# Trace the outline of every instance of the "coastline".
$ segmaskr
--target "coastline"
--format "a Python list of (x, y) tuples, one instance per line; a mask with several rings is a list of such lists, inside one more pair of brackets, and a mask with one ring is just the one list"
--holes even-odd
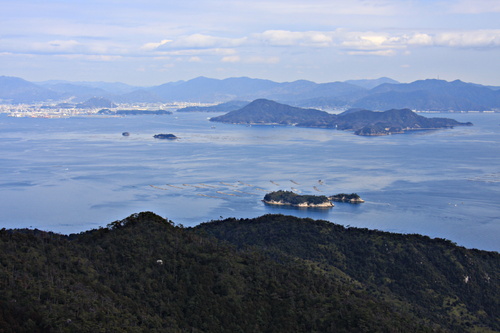
[(284, 205), (302, 208), (329, 208), (334, 207), (333, 203), (329, 201), (318, 204), (313, 204), (305, 202), (304, 203), (294, 204), (281, 201), (269, 200), (270, 201), (265, 200), (261, 200), (266, 204), (273, 205), (278, 205), (282, 206)]

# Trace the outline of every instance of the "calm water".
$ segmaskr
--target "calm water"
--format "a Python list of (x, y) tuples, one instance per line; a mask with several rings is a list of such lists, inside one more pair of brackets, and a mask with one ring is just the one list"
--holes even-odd
[[(435, 115), (473, 122), (476, 126), (383, 137), (359, 137), (347, 132), (308, 128), (228, 125), (208, 122), (206, 113), (176, 113), (170, 116), (134, 116), (122, 118), (83, 118), (49, 119), (13, 118), (0, 114), (0, 227), (13, 228), (29, 227), (65, 233), (78, 232), (102, 226), (136, 212), (149, 210), (186, 226), (224, 217), (253, 217), (268, 213), (279, 213), (327, 220), (344, 225), (406, 233), (416, 233), (449, 239), (464, 246), (500, 252), (500, 114), (455, 114)], [(304, 210), (266, 206), (260, 201), (267, 191), (292, 188), (301, 194), (359, 193), (366, 203), (359, 205), (337, 203), (333, 209)], [(152, 136), (159, 133), (173, 133), (181, 138), (177, 141), (156, 140)], [(128, 137), (121, 136), (124, 130), (132, 134)]]

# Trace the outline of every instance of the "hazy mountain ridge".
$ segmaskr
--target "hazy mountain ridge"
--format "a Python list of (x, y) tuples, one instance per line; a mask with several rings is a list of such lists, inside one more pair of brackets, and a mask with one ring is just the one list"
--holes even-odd
[(30, 103), (36, 101), (41, 101), (54, 99), (58, 99), (61, 95), (56, 92), (45, 88), (20, 78), (14, 77), (0, 76), (0, 101), (7, 102), (13, 101), (15, 103)]
[(463, 111), (469, 110), (482, 111), (498, 109), (500, 104), (500, 92), (491, 89), (487, 87), (469, 83), (465, 83), (459, 80), (449, 82), (441, 80), (429, 79), (427, 80), (421, 80), (406, 84), (396, 84), (384, 83), (370, 90), (369, 94), (353, 103), (353, 107), (369, 108), (378, 110), (382, 109), (401, 108), (409, 108), (421, 110), (439, 110), (446, 111), (450, 110)]
[(51, 88), (51, 86), (58, 86), (70, 85), (80, 87), (86, 87), (90, 89), (94, 89), (101, 90), (114, 95), (124, 94), (143, 88), (138, 86), (132, 86), (124, 83), (118, 82), (87, 81), (76, 81), (54, 80), (48, 80), (50, 81), (33, 82), (37, 84), (43, 86), (47, 88)]
[(0, 230), (0, 307), (0, 325), (4, 332), (42, 332), (135, 331), (162, 332), (169, 331), (242, 332), (453, 332), (495, 331), (499, 329), (499, 298), (500, 258), (498, 253), (464, 249), (447, 241), (415, 235), (401, 235), (355, 228), (346, 228), (329, 222), (278, 215), (267, 215), (253, 219), (229, 219), (202, 224), (195, 228), (183, 228), (148, 211), (111, 223), (107, 227), (67, 236), (35, 230)]
[(386, 77), (380, 77), (382, 78), (374, 79), (368, 79), (348, 80), (344, 82), (348, 83), (362, 87), (367, 89), (371, 89), (376, 87), (382, 84), (386, 83), (399, 84), (399, 82), (390, 78)]
[(227, 102), (211, 106), (192, 106), (183, 108), (176, 110), (179, 112), (228, 112), (233, 111), (239, 109), (243, 107), (249, 103), (248, 101), (230, 101), (228, 102)]
[(416, 110), (453, 111), (483, 111), (500, 109), (500, 89), (456, 80), (451, 82), (432, 79), (415, 81), (411, 83), (400, 83), (388, 78), (382, 78), (371, 80), (350, 80), (343, 82), (316, 83), (305, 80), (280, 83), (268, 80), (243, 77), (222, 79), (223, 80), (200, 77), (185, 81), (170, 82), (156, 86), (140, 88), (119, 83), (48, 81), (36, 84), (17, 78), (2, 76), (0, 80), (0, 97), (4, 102), (25, 103), (40, 101), (73, 99), (79, 101), (94, 97), (106, 97), (117, 103), (128, 103), (141, 102), (145, 103), (190, 102), (219, 103), (234, 100), (252, 100), (262, 98), (274, 100), (296, 106), (319, 107), (324, 109), (358, 107), (374, 110), (384, 110), (396, 108), (408, 108)]
[(81, 85), (69, 83), (55, 83), (53, 84), (42, 84), (41, 86), (48, 89), (60, 94), (61, 98), (65, 97), (72, 100), (72, 102), (83, 102), (88, 99), (92, 98), (96, 96), (105, 97), (109, 98), (112, 94), (105, 90), (100, 88), (92, 87)]

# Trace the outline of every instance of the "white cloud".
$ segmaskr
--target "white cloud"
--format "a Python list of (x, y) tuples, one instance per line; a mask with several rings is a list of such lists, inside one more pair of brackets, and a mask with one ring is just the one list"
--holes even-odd
[(435, 46), (455, 48), (493, 48), (500, 47), (500, 30), (476, 30), (472, 31), (453, 31), (434, 33), (426, 33), (416, 32), (412, 34), (400, 34), (396, 33), (392, 34), (385, 34), (369, 32), (345, 32), (338, 38), (340, 42), (339, 46), (344, 49), (355, 51), (373, 51), (406, 49), (410, 47), (426, 47)]
[[(242, 45), (247, 39), (246, 37), (240, 38), (231, 38), (217, 37), (208, 35), (200, 34), (191, 34), (193, 35), (183, 36), (168, 42), (169, 43), (160, 43), (157, 47), (158, 50), (179, 49), (198, 49), (219, 48), (223, 48), (234, 47)], [(147, 44), (153, 44), (152, 42)]]
[(83, 54), (90, 55), (112, 56), (119, 55), (123, 56), (133, 53), (133, 49), (127, 46), (112, 42), (106, 41), (85, 40), (81, 41), (73, 39), (64, 40), (62, 39), (57, 39), (46, 41), (36, 41), (32, 42), (27, 40), (23, 40), (15, 41), (11, 39), (6, 39), (1, 42), (0, 47), (4, 50), (14, 54), (50, 55), (68, 55), (72, 54), (83, 55)]
[(309, 31), (301, 32), (281, 30), (269, 30), (260, 34), (256, 34), (255, 37), (267, 44), (275, 46), (309, 46), (324, 47), (331, 46), (333, 41), (332, 36), (333, 32), (321, 32)]
[(476, 30), (472, 31), (457, 31), (441, 32), (433, 34), (417, 33), (411, 36), (406, 36), (406, 44), (410, 46), (439, 46), (455, 48), (483, 48), (500, 47), (500, 30)]
[[(500, 53), (499, 28), (500, 0), (278, 0), (232, 1), (222, 0), (200, 1), (196, 3), (147, 0), (142, 2), (94, 1), (27, 0), (23, 1), (4, 1), (0, 11), (0, 69), (5, 73), (30, 76), (42, 75), (48, 78), (58, 71), (62, 76), (79, 71), (85, 76), (90, 76), (95, 64), (84, 67), (84, 61), (70, 61), (70, 59), (87, 59), (91, 61), (117, 61), (113, 66), (103, 66), (106, 70), (95, 75), (125, 77), (128, 70), (145, 66), (144, 80), (163, 80), (165, 76), (156, 74), (156, 69), (167, 63), (176, 65), (169, 69), (172, 78), (184, 79), (197, 75), (210, 76), (219, 66), (232, 75), (259, 75), (271, 78), (302, 78), (324, 81), (343, 75), (372, 76), (383, 72), (388, 62), (392, 65), (384, 75), (389, 75), (397, 69), (420, 75), (439, 63), (458, 73), (469, 71), (479, 76), (494, 76), (495, 60)], [(398, 66), (411, 63), (411, 69), (403, 70)], [(394, 61), (385, 61), (383, 56), (393, 56)], [(358, 55), (373, 57), (367, 62)], [(474, 52), (465, 48), (480, 49), (485, 52)], [(37, 75), (30, 66), (37, 67)], [(64, 74), (61, 63), (66, 65)]]
[(190, 57), (188, 61), (191, 62), (201, 62), (201, 58), (197, 56), (193, 56), (191, 57)]
[[(187, 61), (194, 62), (201, 62), (201, 56), (218, 56), (224, 62), (250, 62), (250, 56), (256, 52), (254, 48), (259, 46), (260, 59), (254, 62), (266, 63), (279, 62), (283, 56), (282, 52), (289, 53), (301, 50), (302, 53), (320, 52), (319, 49), (328, 49), (346, 54), (357, 55), (361, 54), (385, 56), (399, 54), (408, 54), (409, 50), (419, 47), (472, 48), (495, 49), (500, 48), (500, 29), (492, 29), (461, 31), (441, 31), (435, 32), (423, 31), (409, 32), (387, 31), (383, 32), (365, 31), (350, 31), (346, 29), (338, 29), (329, 31), (307, 31), (267, 30), (263, 32), (237, 38), (230, 38), (201, 34), (193, 34), (176, 38), (163, 39), (157, 42), (148, 42), (138, 46), (122, 44), (105, 40), (71, 39), (56, 39), (43, 42), (21, 43), (10, 43), (5, 39), (0, 52), (18, 54), (75, 55), (80, 56), (85, 55), (106, 61), (120, 57), (188, 57)], [(280, 48), (269, 49), (270, 46)]]
[(204, 55), (227, 56), (233, 55), (237, 53), (235, 49), (229, 48), (210, 48), (206, 49), (191, 49), (164, 51), (158, 51), (154, 54), (165, 56), (191, 56), (189, 57)]
[(234, 56), (227, 56), (222, 58), (221, 60), (222, 62), (233, 63), (240, 62), (238, 63), (255, 64), (276, 64), (280, 62), (280, 58), (275, 56), (268, 57), (260, 56), (255, 56), (243, 57), (236, 55)]
[[(409, 41), (413, 39), (406, 34), (374, 32), (352, 32), (341, 30), (339, 30), (337, 36), (339, 50), (345, 50), (346, 54), (353, 55), (395, 56), (398, 52), (400, 54), (405, 54), (405, 49), (409, 46)], [(417, 36), (415, 40), (423, 42), (423, 36)]]
[(170, 40), (166, 39), (156, 43), (154, 42), (144, 44), (144, 45), (140, 48), (144, 50), (151, 51), (157, 49), (170, 42), (172, 42), (172, 40)]
[(460, 47), (467, 48), (500, 47), (500, 30), (479, 30), (477, 31), (451, 32), (441, 33), (437, 34), (434, 38), (434, 44), (439, 46)]
[(422, 46), (427, 45), (432, 45), (433, 43), (433, 38), (431, 35), (423, 33), (416, 33), (411, 36), (405, 36), (407, 40), (407, 44), (410, 45), (418, 45)]
[(368, 50), (352, 51), (348, 51), (347, 54), (352, 55), (361, 55), (380, 56), (393, 56), (397, 53), (394, 50), (390, 49), (388, 50), (374, 50), (370, 51)]
[(221, 59), (222, 62), (232, 62), (230, 63), (239, 62), (241, 60), (240, 56), (236, 55), (232, 56), (226, 56)]
[(123, 58), (121, 57), (123, 56), (103, 55), (98, 55), (78, 54), (59, 54), (61, 55), (56, 55), (57, 57), (72, 60), (83, 60), (101, 62), (109, 62), (116, 61)]
[[(142, 45), (141, 50), (147, 52), (151, 52), (156, 56), (188, 57), (182, 61), (193, 62), (201, 62), (201, 57), (220, 56), (219, 61), (223, 63), (260, 64), (278, 64), (292, 53), (299, 52), (303, 53), (320, 52), (314, 50), (325, 49), (345, 55), (384, 57), (400, 55), (409, 56), (412, 49), (423, 47), (472, 48), (490, 48), (500, 46), (500, 30), (452, 31), (429, 32), (387, 31), (383, 32), (369, 31), (352, 31), (340, 29), (325, 31), (306, 31), (268, 30), (238, 38), (229, 38), (200, 34), (194, 34), (177, 38), (164, 39), (159, 42), (152, 42)], [(255, 52), (254, 47), (259, 47), (259, 56), (254, 56)], [(217, 61), (214, 59), (206, 58), (207, 61)]]
[(358, 50), (372, 51), (379, 50), (387, 49), (400, 48), (404, 47), (401, 42), (402, 42), (401, 37), (395, 36), (384, 35), (370, 32), (366, 33), (349, 33), (345, 38), (340, 44), (342, 48)]

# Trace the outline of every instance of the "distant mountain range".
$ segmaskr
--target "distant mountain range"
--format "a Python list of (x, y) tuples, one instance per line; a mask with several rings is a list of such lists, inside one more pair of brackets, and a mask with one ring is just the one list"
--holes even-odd
[(264, 99), (258, 99), (240, 109), (232, 111), (224, 115), (211, 118), (210, 121), (236, 124), (291, 125), (320, 128), (332, 128), (353, 131), (358, 135), (383, 135), (403, 133), (407, 131), (415, 130), (449, 128), (456, 126), (470, 126), (472, 123), (462, 123), (446, 118), (425, 118), (408, 109), (393, 109), (383, 112), (360, 109), (350, 109), (338, 115), (319, 110), (299, 108)]
[(62, 101), (79, 103), (94, 97), (101, 97), (109, 99), (115, 103), (150, 103), (189, 102), (220, 103), (238, 100), (247, 101), (264, 98), (299, 107), (311, 107), (321, 109), (345, 109), (353, 107), (375, 110), (400, 109), (405, 108), (424, 111), (428, 110), (443, 111), (477, 111), (500, 110), (500, 87), (495, 87), (463, 82), (459, 80), (451, 82), (433, 79), (421, 80), (410, 83), (400, 83), (389, 78), (382, 78), (371, 80), (349, 80), (344, 82), (316, 83), (305, 80), (280, 83), (268, 80), (243, 77), (222, 79), (223, 80), (200, 77), (186, 81), (169, 82), (161, 85), (150, 87), (135, 87), (120, 83), (51, 81), (34, 83), (15, 77), (0, 76), (0, 102), (7, 103), (58, 102)]
[(421, 81), (417, 81), (407, 84), (382, 84), (370, 90), (369, 94), (355, 101), (352, 105), (353, 107), (368, 108), (378, 110), (382, 110), (390, 108), (404, 108), (409, 107), (413, 109), (424, 110), (446, 110), (465, 111), (474, 110), (481, 111), (494, 109), (498, 109), (500, 104), (500, 91), (483, 86), (464, 82), (458, 80), (451, 82), (440, 80), (425, 80)]

